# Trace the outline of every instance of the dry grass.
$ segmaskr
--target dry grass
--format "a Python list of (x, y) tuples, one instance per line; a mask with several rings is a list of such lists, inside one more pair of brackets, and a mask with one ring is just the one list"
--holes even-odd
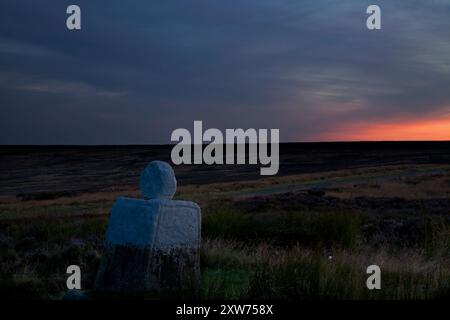
[[(376, 197), (402, 197), (406, 199), (448, 198), (450, 187), (449, 166), (389, 166), (262, 179), (257, 181), (179, 187), (177, 198), (197, 201), (203, 209), (202, 280), (200, 298), (211, 299), (238, 298), (337, 299), (429, 299), (449, 297), (450, 261), (450, 226), (446, 216), (414, 217), (414, 228), (391, 232), (389, 227), (408, 223), (409, 216), (396, 218), (385, 213), (375, 216), (363, 211), (327, 206), (327, 199), (314, 206), (306, 206), (298, 201), (294, 192), (289, 197), (289, 203), (276, 192), (296, 188), (309, 188), (319, 182), (329, 187), (327, 194), (348, 200), (359, 196)], [(101, 251), (108, 215), (115, 199), (120, 196), (139, 197), (137, 189), (123, 188), (51, 199), (23, 201), (14, 197), (0, 197), (0, 295), (16, 298), (60, 298), (65, 290), (65, 267), (69, 264), (82, 264), (85, 275), (83, 286), (91, 289)], [(382, 291), (370, 293), (365, 286), (367, 265), (378, 264), (382, 270)], [(268, 200), (261, 196), (259, 204), (250, 195), (275, 190)]]
[(444, 198), (450, 198), (450, 172), (446, 171), (441, 174), (412, 177), (402, 177), (388, 181), (378, 181), (375, 179), (369, 182), (341, 186), (338, 190), (331, 191), (328, 195), (349, 199), (357, 197), (395, 197), (407, 199), (417, 199)]
[[(297, 246), (289, 249), (282, 249), (261, 244), (254, 247), (245, 246), (240, 243), (216, 240), (203, 243), (203, 261), (210, 273), (214, 271), (215, 278), (205, 278), (202, 289), (203, 298), (228, 299), (248, 298), (271, 299), (416, 299), (442, 298), (450, 294), (450, 268), (447, 261), (430, 261), (425, 257), (409, 251), (399, 252), (395, 257), (383, 250), (353, 252), (338, 250), (331, 252), (319, 252)], [(379, 265), (382, 271), (382, 290), (368, 291), (365, 283), (368, 276), (366, 272), (367, 267), (373, 264)], [(240, 285), (236, 285), (236, 277), (241, 279)]]

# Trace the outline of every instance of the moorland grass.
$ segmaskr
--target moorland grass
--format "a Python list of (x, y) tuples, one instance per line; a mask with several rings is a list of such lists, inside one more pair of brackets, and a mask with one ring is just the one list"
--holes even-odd
[[(320, 210), (313, 210), (299, 206), (281, 208), (274, 206), (245, 211), (228, 202), (219, 202), (205, 205), (202, 224), (201, 277), (201, 289), (190, 296), (206, 299), (420, 299), (446, 298), (450, 296), (450, 266), (449, 262), (450, 234), (449, 220), (442, 216), (429, 216), (415, 217), (413, 227), (405, 229), (399, 234), (385, 231), (386, 221), (394, 218), (376, 216), (363, 212), (331, 208)], [(95, 215), (76, 216), (66, 215), (66, 206), (60, 215), (60, 207), (51, 209), (52, 214), (37, 219), (16, 207), (18, 216), (23, 213), (22, 218), (13, 220), (6, 218), (0, 220), (0, 296), (9, 298), (60, 299), (65, 291), (66, 269), (69, 264), (78, 264), (82, 270), (82, 287), (87, 290), (92, 288), (101, 254), (107, 222), (107, 215), (101, 215), (106, 206), (86, 207), (77, 204), (70, 209), (73, 214), (78, 210), (91, 210)], [(377, 263), (382, 269), (382, 291), (370, 291), (366, 289), (365, 282), (367, 278), (366, 267)], [(49, 208), (47, 204), (44, 208), (35, 207), (32, 212), (47, 212)], [(406, 217), (398, 217), (398, 223), (404, 223)], [(8, 208), (2, 208), (2, 212), (9, 217)]]

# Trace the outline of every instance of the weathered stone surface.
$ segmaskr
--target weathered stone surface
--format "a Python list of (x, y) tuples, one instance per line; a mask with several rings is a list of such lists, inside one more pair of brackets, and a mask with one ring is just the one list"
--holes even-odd
[(198, 244), (200, 235), (200, 209), (194, 202), (156, 199), (148, 200), (125, 198), (119, 198), (113, 206), (109, 222), (106, 241), (108, 245), (154, 246), (155, 245), (159, 248), (186, 247), (191, 247)]
[(158, 198), (165, 199), (172, 199), (176, 191), (177, 183), (172, 167), (168, 163), (161, 161), (152, 161), (144, 170), (141, 175), (140, 187), (143, 199), (154, 199)]
[[(107, 232), (104, 252), (95, 283), (95, 290), (101, 292), (122, 293), (137, 293), (156, 290), (182, 290), (198, 286), (199, 280), (199, 257), (201, 214), (200, 208), (193, 202), (167, 200), (173, 196), (171, 189), (175, 178), (169, 165), (158, 161), (156, 166), (151, 164), (143, 171), (141, 184), (143, 194), (159, 197), (152, 199), (141, 199), (119, 198), (113, 206)], [(159, 183), (165, 188), (165, 192), (158, 192), (156, 188)], [(156, 177), (154, 182), (144, 180)]]
[(193, 248), (176, 248), (165, 250), (153, 248), (148, 248), (128, 246), (109, 246), (105, 251), (102, 263), (96, 283), (96, 290), (102, 292), (127, 293), (137, 293), (151, 291), (195, 289), (199, 283), (199, 251)]

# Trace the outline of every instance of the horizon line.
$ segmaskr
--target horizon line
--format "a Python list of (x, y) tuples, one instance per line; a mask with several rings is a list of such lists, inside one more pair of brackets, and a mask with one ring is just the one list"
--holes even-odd
[[(140, 143), (118, 144), (107, 144), (0, 144), (0, 147), (103, 147), (126, 146), (173, 146), (179, 143)], [(315, 141), (293, 141), (281, 142), (278, 144), (317, 144), (324, 143), (322, 144), (333, 143), (435, 143), (450, 142), (450, 139), (446, 140), (337, 140)], [(204, 143), (201, 145), (207, 145), (210, 143)]]

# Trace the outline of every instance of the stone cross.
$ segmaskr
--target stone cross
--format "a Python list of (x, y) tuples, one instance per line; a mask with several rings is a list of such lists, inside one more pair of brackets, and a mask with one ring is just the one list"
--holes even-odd
[(174, 291), (189, 289), (195, 289), (199, 284), (199, 256), (201, 213), (199, 206), (192, 202), (171, 200), (176, 191), (177, 182), (172, 168), (168, 163), (160, 161), (153, 161), (142, 171), (140, 186), (143, 199), (119, 198), (114, 205), (110, 216), (103, 255), (95, 283), (95, 291), (125, 294), (167, 290)]

